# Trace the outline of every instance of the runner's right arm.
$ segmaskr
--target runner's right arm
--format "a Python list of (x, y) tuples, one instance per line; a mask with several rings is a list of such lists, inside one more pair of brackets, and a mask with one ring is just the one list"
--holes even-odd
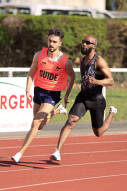
[(36, 52), (33, 58), (32, 64), (28, 73), (26, 87), (26, 96), (29, 101), (30, 101), (29, 94), (30, 96), (30, 89), (33, 81), (34, 75), (36, 71), (37, 67), (37, 63), (40, 52), (39, 50), (38, 52)]

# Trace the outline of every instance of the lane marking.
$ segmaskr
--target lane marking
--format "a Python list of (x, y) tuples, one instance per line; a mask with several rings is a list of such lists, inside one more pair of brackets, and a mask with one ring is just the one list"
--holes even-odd
[(121, 160), (117, 161), (108, 161), (100, 162), (86, 163), (75, 164), (61, 165), (57, 166), (59, 165), (54, 166), (56, 165), (52, 166), (40, 167), (35, 167), (27, 169), (22, 169), (12, 170), (4, 171), (0, 171), (0, 173), (13, 172), (20, 171), (18, 172), (25, 170), (25, 171), (28, 170), (37, 170), (37, 168), (41, 169), (45, 169), (58, 168), (68, 167), (77, 166), (90, 165), (103, 164), (114, 163), (118, 163), (127, 162), (127, 160)]
[[(98, 142), (92, 142), (78, 143), (67, 143), (63, 144), (68, 146), (69, 145), (81, 145), (96, 144), (105, 144), (109, 143), (107, 144), (116, 143), (126, 143), (127, 141), (127, 140), (123, 141), (112, 141)], [(56, 146), (57, 144), (58, 143), (54, 144), (42, 145), (31, 145), (28, 147), (45, 147)], [(0, 147), (0, 149), (8, 149), (13, 148), (11, 149), (19, 148), (22, 146), (20, 145), (21, 146), (7, 147)]]
[[(82, 152), (68, 153), (61, 153), (61, 155), (73, 155), (76, 154), (74, 155), (79, 154), (83, 154), (96, 153), (101, 153), (114, 152), (121, 152), (125, 151), (123, 152), (127, 151), (127, 149), (123, 149), (121, 150), (112, 150), (98, 151), (88, 151)], [(36, 155), (24, 156), (24, 155), (21, 157), (25, 158), (38, 157), (49, 156), (52, 154), (45, 154), (43, 155)], [(0, 157), (0, 161), (2, 159), (12, 158), (10, 157)]]
[[(51, 132), (49, 137), (49, 134), (43, 135), (44, 136), (38, 135), (36, 135), (38, 136), (33, 139), (41, 139), (39, 138), (43, 139), (41, 138), (45, 139), (49, 138), (47, 139), (53, 139), (57, 138), (58, 139), (59, 138), (60, 130), (59, 130), (58, 134), (52, 134), (52, 132)], [(106, 134), (102, 135), (107, 137), (108, 136), (112, 137), (110, 136), (125, 136), (127, 133), (126, 131), (122, 132), (112, 132), (110, 133), (109, 131), (109, 134)], [(81, 135), (77, 135), (78, 133), (73, 135), (73, 134), (68, 137), (72, 137), (70, 138), (75, 137), (77, 138), (78, 137), (92, 137), (96, 135), (92, 134), (91, 136), (91, 133), (89, 134), (86, 133), (86, 134), (83, 132), (85, 134)], [(24, 137), (17, 137), (3, 138), (4, 139), (0, 138), (0, 141), (6, 140), (4, 141), (9, 140), (15, 140), (24, 139), (25, 137), (26, 135), (24, 135)], [(27, 135), (28, 131), (26, 131), (26, 133)], [(83, 128), (82, 130), (84, 130)]]
[(3, 188), (1, 189), (0, 190), (9, 190), (22, 188), (31, 187), (39, 186), (46, 185), (54, 184), (63, 183), (77, 181), (87, 180), (96, 179), (107, 178), (112, 177), (127, 176), (127, 174), (115, 174), (117, 175), (114, 174), (112, 175), (103, 176), (91, 177), (81, 178), (77, 179), (63, 180), (61, 181), (47, 182), (36, 184), (27, 185), (14, 187)]

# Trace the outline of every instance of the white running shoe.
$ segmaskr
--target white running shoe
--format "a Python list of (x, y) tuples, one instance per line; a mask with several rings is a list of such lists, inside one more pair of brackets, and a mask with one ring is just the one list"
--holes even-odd
[(61, 105), (63, 104), (58, 104), (57, 109), (61, 111), (59, 112), (62, 113), (66, 115), (67, 114), (67, 110)]
[(109, 112), (110, 113), (114, 113), (114, 115), (117, 113), (117, 109), (115, 107), (111, 106), (110, 105)]
[(12, 160), (16, 163), (20, 162), (19, 161), (22, 156), (20, 152), (16, 153), (16, 155), (11, 157)]
[(61, 159), (59, 151), (56, 149), (56, 151), (50, 156), (50, 160), (60, 161)]

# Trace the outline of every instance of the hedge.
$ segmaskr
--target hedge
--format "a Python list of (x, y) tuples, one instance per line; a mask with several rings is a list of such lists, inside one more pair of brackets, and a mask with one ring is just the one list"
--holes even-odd
[[(98, 43), (97, 47), (96, 52), (104, 58), (108, 63), (110, 67), (126, 67), (126, 51), (127, 37), (126, 33), (127, 29), (126, 24), (123, 23), (122, 20), (110, 19), (98, 19), (87, 17), (56, 15), (50, 15), (34, 16), (26, 15), (10, 16), (6, 16), (0, 15), (0, 66), (3, 67), (9, 66), (7, 67), (19, 67), (17, 66), (24, 67), (22, 66), (29, 67), (31, 64), (34, 53), (38, 51), (44, 46), (47, 46), (47, 33), (50, 28), (59, 28), (64, 32), (64, 36), (63, 43), (61, 47), (61, 51), (68, 55), (71, 60), (76, 64), (79, 64), (76, 58), (80, 58), (82, 55), (80, 51), (81, 47), (81, 41), (88, 35), (94, 35), (98, 39)], [(77, 65), (73, 66), (77, 68)]]

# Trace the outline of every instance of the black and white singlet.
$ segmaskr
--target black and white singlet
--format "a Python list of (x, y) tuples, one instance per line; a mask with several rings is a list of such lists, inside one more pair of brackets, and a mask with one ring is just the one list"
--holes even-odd
[(81, 63), (80, 69), (82, 81), (81, 84), (81, 92), (85, 97), (90, 99), (91, 98), (96, 97), (98, 95), (102, 94), (102, 86), (94, 84), (90, 84), (88, 81), (88, 75), (94, 77), (96, 79), (101, 80), (105, 78), (105, 76), (103, 75), (99, 75), (96, 70), (95, 67), (95, 63), (98, 56), (98, 54), (95, 54), (93, 58), (91, 60), (86, 66), (84, 65), (85, 57), (83, 59)]

